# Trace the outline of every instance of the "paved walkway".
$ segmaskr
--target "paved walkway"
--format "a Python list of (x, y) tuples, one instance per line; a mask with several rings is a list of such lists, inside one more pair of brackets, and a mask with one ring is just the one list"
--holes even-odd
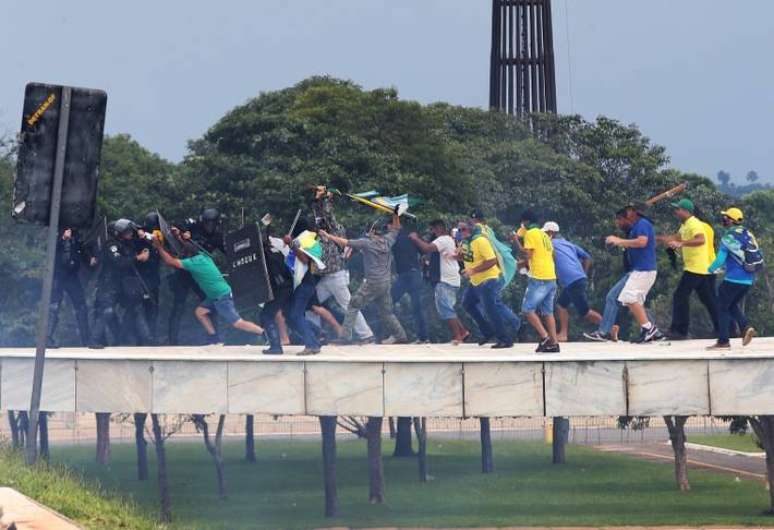
[(54, 511), (40, 504), (11, 488), (5, 487), (0, 487), (0, 529), (5, 529), (14, 523), (18, 530), (79, 530), (80, 528), (68, 519)]
[[(693, 445), (687, 449), (689, 468), (707, 469), (730, 474), (744, 478), (766, 481), (765, 459), (758, 456), (751, 456), (751, 454), (735, 454), (729, 451), (719, 452), (711, 448), (703, 449)], [(668, 443), (655, 443), (648, 443), (623, 445), (617, 444), (607, 444), (595, 446), (598, 450), (626, 454), (651, 461), (666, 462), (674, 462), (674, 454), (671, 447)]]

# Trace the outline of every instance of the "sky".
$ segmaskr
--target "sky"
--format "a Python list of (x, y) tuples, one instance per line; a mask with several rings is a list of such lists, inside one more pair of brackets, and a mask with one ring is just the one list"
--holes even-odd
[[(326, 74), (352, 80), (366, 88), (396, 86), (402, 98), (428, 103), (438, 101), (485, 108), (488, 104), (491, 0), (134, 0), (130, 2), (30, 0), (5, 0), (0, 18), (0, 132), (13, 133), (19, 129), (25, 83), (35, 81), (105, 89), (108, 94), (107, 133), (129, 133), (145, 147), (175, 162), (184, 157), (188, 140), (198, 138), (227, 111), (262, 92), (286, 87), (312, 75)], [(553, 0), (558, 100), (560, 113), (578, 113), (591, 120), (600, 114), (638, 125), (651, 140), (667, 147), (674, 167), (710, 176), (724, 168), (739, 182), (751, 168), (774, 183), (774, 143), (770, 134), (774, 120), (774, 0)]]

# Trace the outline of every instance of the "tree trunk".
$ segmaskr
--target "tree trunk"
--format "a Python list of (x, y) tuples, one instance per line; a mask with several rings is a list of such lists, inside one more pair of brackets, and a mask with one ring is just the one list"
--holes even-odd
[(391, 439), (395, 439), (396, 437), (396, 430), (394, 417), (388, 417), (388, 421), (389, 437)]
[(160, 520), (163, 524), (172, 522), (171, 502), (168, 479), (165, 446), (165, 440), (159, 420), (158, 414), (151, 414), (152, 424), (157, 461), (157, 474), (160, 502)]
[(677, 485), (680, 491), (690, 491), (690, 485), (688, 480), (687, 465), (686, 435), (684, 428), (686, 422), (688, 418), (687, 416), (665, 416), (664, 419), (668, 429), (675, 460), (675, 475)]
[(564, 464), (566, 461), (566, 446), (569, 435), (569, 419), (561, 417), (553, 417), (553, 433), (552, 456), (552, 460), (553, 464)]
[(213, 457), (215, 461), (219, 495), (221, 499), (226, 499), (226, 491), (224, 469), (224, 464), (222, 452), (222, 442), (226, 415), (220, 415), (216, 432)]
[(99, 465), (110, 465), (110, 413), (102, 413), (96, 413), (96, 429), (97, 433), (96, 460)]
[(139, 481), (144, 481), (148, 479), (149, 473), (148, 469), (147, 446), (147, 442), (144, 436), (144, 431), (147, 415), (147, 413), (134, 413), (135, 436), (135, 440), (137, 459), (137, 476)]
[(254, 431), (254, 415), (246, 415), (245, 424), (245, 461), (252, 463), (256, 462)]
[(383, 417), (369, 417), (367, 424), (367, 447), (369, 467), (369, 502), (373, 504), (380, 504), (384, 502), (384, 484), (382, 454), (382, 432)]
[(493, 455), (490, 426), (490, 419), (482, 417), (480, 421), (481, 459), (482, 469), (482, 473), (491, 473), (494, 471), (493, 460)]
[(769, 494), (769, 508), (765, 513), (768, 515), (774, 515), (774, 416), (770, 415), (758, 416), (750, 418), (749, 421), (766, 454), (766, 461), (767, 479)]
[(412, 445), (412, 419), (409, 417), (398, 417), (397, 424), (393, 457), (411, 457), (415, 455)]
[(336, 517), (338, 514), (338, 503), (336, 481), (336, 431), (337, 421), (336, 416), (320, 416), (319, 420), (321, 428), (322, 438), (322, 450), (324, 479), (325, 501), (325, 517)]
[(48, 412), (39, 412), (39, 445), (40, 449), (39, 453), (40, 457), (48, 462), (50, 454), (49, 449), (48, 424)]
[(29, 413), (26, 411), (19, 411), (17, 419), (20, 433), (20, 437), (21, 447), (26, 447), (27, 437), (29, 430)]
[(225, 415), (220, 415), (216, 432), (214, 445), (210, 439), (209, 426), (205, 416), (200, 414), (192, 415), (192, 419), (198, 431), (202, 433), (206, 450), (212, 457), (215, 465), (218, 495), (221, 500), (226, 498), (222, 450), (222, 438), (225, 419)]
[(19, 411), (15, 413), (9, 410), (8, 413), (9, 424), (12, 432), (12, 440), (13, 448), (16, 449), (24, 448), (26, 445), (26, 438), (28, 430), (28, 415), (27, 411)]
[(18, 419), (14, 410), (8, 410), (8, 421), (11, 432), (12, 440), (12, 446), (15, 450), (23, 446), (23, 444), (20, 444), (20, 433), (18, 425)]
[(418, 441), (418, 453), (417, 453), (419, 477), (420, 482), (427, 482), (428, 478), (426, 452), (426, 417), (418, 418), (414, 417), (413, 421)]

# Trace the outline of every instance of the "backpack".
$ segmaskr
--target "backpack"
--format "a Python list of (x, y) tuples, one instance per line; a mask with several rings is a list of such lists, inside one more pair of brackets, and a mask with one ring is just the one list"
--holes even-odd
[(745, 271), (749, 273), (759, 273), (764, 267), (765, 263), (763, 255), (755, 237), (749, 230), (740, 227), (740, 229), (734, 231), (734, 237), (739, 244), (739, 252), (733, 254), (736, 259)]

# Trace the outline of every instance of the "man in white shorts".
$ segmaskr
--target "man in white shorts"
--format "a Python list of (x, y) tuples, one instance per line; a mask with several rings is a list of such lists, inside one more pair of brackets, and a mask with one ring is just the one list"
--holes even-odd
[(655, 282), (657, 276), (656, 237), (652, 222), (641, 213), (641, 209), (633, 206), (628, 206), (618, 212), (623, 218), (622, 227), (628, 231), (626, 239), (611, 235), (606, 238), (606, 243), (626, 249), (631, 271), (618, 299), (621, 304), (626, 305), (641, 328), (639, 336), (631, 342), (636, 343), (643, 343), (662, 340), (666, 337), (648, 317), (644, 305), (648, 294)]

